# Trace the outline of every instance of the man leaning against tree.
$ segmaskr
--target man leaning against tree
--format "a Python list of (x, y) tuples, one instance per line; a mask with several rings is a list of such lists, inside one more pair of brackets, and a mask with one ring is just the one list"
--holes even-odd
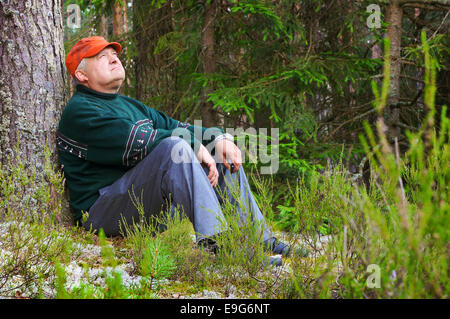
[[(120, 43), (107, 41), (101, 37), (96, 36), (82, 39), (75, 44), (66, 57), (66, 65), (77, 88), (62, 113), (57, 134), (58, 156), (63, 168), (76, 223), (94, 231), (103, 230), (108, 237), (121, 234), (120, 222), (131, 224), (140, 218), (135, 202), (136, 197), (142, 201), (144, 217), (149, 219), (167, 209), (173, 209), (176, 204), (193, 225), (196, 235), (197, 244), (213, 251), (217, 250), (215, 239), (225, 228), (221, 204), (226, 197), (236, 207), (241, 221), (245, 220), (250, 213), (250, 219), (260, 226), (265, 248), (272, 253), (288, 256), (292, 248), (273, 236), (250, 190), (241, 162), (241, 151), (234, 143), (234, 139), (219, 128), (198, 127), (170, 118), (165, 114), (134, 99), (118, 93), (125, 78), (125, 71), (118, 56), (122, 49)], [(230, 188), (238, 184), (240, 198), (234, 199)], [(268, 258), (269, 263), (279, 266), (282, 262), (279, 256)], [(200, 140), (197, 135), (196, 131), (202, 131)], [(212, 146), (211, 154), (206, 146)]]

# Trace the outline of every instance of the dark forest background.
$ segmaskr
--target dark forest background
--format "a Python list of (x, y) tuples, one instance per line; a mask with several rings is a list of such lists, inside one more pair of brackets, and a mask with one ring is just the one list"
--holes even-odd
[[(169, 0), (56, 0), (36, 1), (10, 0), (0, 2), (0, 298), (192, 298), (212, 296), (216, 298), (448, 298), (450, 294), (449, 274), (450, 238), (450, 169), (449, 122), (448, 110), (450, 78), (450, 4), (448, 0), (301, 0), (297, 1)], [(129, 236), (106, 238), (73, 226), (63, 172), (57, 163), (55, 134), (61, 113), (74, 90), (64, 63), (66, 54), (79, 39), (97, 34), (123, 45), (120, 58), (128, 73), (121, 92), (186, 123), (201, 120), (203, 125), (245, 130), (245, 135), (258, 134), (258, 148), (265, 144), (279, 156), (276, 174), (262, 174), (265, 158), (252, 159), (252, 149), (244, 147), (246, 173), (256, 199), (271, 228), (289, 244), (310, 251), (308, 256), (292, 256), (276, 271), (263, 266), (259, 233), (254, 225), (236, 225), (233, 205), (225, 201), (222, 208), (233, 230), (221, 239), (222, 253), (214, 256), (198, 248), (192, 241), (193, 227), (182, 220), (170, 220), (168, 212), (160, 212), (169, 228), (160, 234), (144, 219), (130, 226)], [(243, 246), (260, 252), (250, 259)], [(137, 275), (140, 279), (137, 286), (128, 285)], [(279, 129), (278, 147), (272, 133)]]
[(391, 70), (390, 97), (384, 114), (391, 143), (397, 138), (401, 152), (409, 148), (405, 131), (417, 131), (425, 117), (424, 94), (424, 63), (421, 54), (421, 29), (426, 31), (432, 54), (438, 61), (436, 105), (437, 115), (449, 98), (449, 8), (445, 1), (349, 1), (345, 0), (265, 1), (239, 1), (211, 0), (197, 1), (96, 0), (92, 1), (64, 1), (65, 7), (74, 2), (81, 7), (81, 28), (65, 28), (65, 52), (80, 38), (92, 35), (101, 35), (110, 40), (122, 43), (125, 49), (121, 56), (128, 76), (121, 93), (137, 98), (177, 119), (185, 121), (201, 120), (204, 126), (218, 125), (224, 128), (280, 128), (280, 177), (313, 167), (322, 168), (342, 157), (350, 171), (356, 173), (363, 157), (359, 134), (363, 133), (364, 120), (373, 126), (377, 116), (372, 104), (374, 98), (371, 81), (381, 82), (384, 53), (383, 38), (391, 35)]

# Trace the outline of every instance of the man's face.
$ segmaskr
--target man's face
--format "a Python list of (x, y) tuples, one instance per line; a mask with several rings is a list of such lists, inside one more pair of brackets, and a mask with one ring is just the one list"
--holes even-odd
[(95, 91), (106, 93), (117, 93), (125, 78), (125, 71), (117, 55), (117, 52), (111, 47), (107, 47), (93, 57), (87, 58), (85, 70), (81, 70), (82, 74), (77, 74), (78, 70), (75, 74), (81, 76), (77, 76), (82, 83), (87, 82), (86, 85)]

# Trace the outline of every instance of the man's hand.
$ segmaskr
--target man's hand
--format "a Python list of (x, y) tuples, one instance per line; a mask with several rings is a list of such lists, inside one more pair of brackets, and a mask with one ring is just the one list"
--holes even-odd
[(214, 187), (217, 185), (218, 181), (219, 174), (217, 170), (216, 163), (214, 159), (208, 151), (204, 145), (200, 144), (200, 147), (196, 155), (199, 161), (203, 167), (208, 167), (209, 171), (208, 178), (210, 182), (212, 187)]
[(221, 139), (216, 143), (215, 148), (215, 153), (219, 163), (223, 163), (227, 169), (231, 170), (230, 164), (229, 164), (228, 160), (230, 160), (234, 166), (232, 173), (237, 172), (242, 163), (242, 157), (240, 149), (232, 141), (225, 139)]

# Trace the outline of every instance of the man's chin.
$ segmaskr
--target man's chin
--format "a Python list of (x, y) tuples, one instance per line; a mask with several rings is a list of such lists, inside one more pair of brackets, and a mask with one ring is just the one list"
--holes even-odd
[(112, 89), (114, 89), (118, 91), (122, 85), (124, 81), (124, 77), (113, 80), (110, 82), (109, 83), (108, 87)]

